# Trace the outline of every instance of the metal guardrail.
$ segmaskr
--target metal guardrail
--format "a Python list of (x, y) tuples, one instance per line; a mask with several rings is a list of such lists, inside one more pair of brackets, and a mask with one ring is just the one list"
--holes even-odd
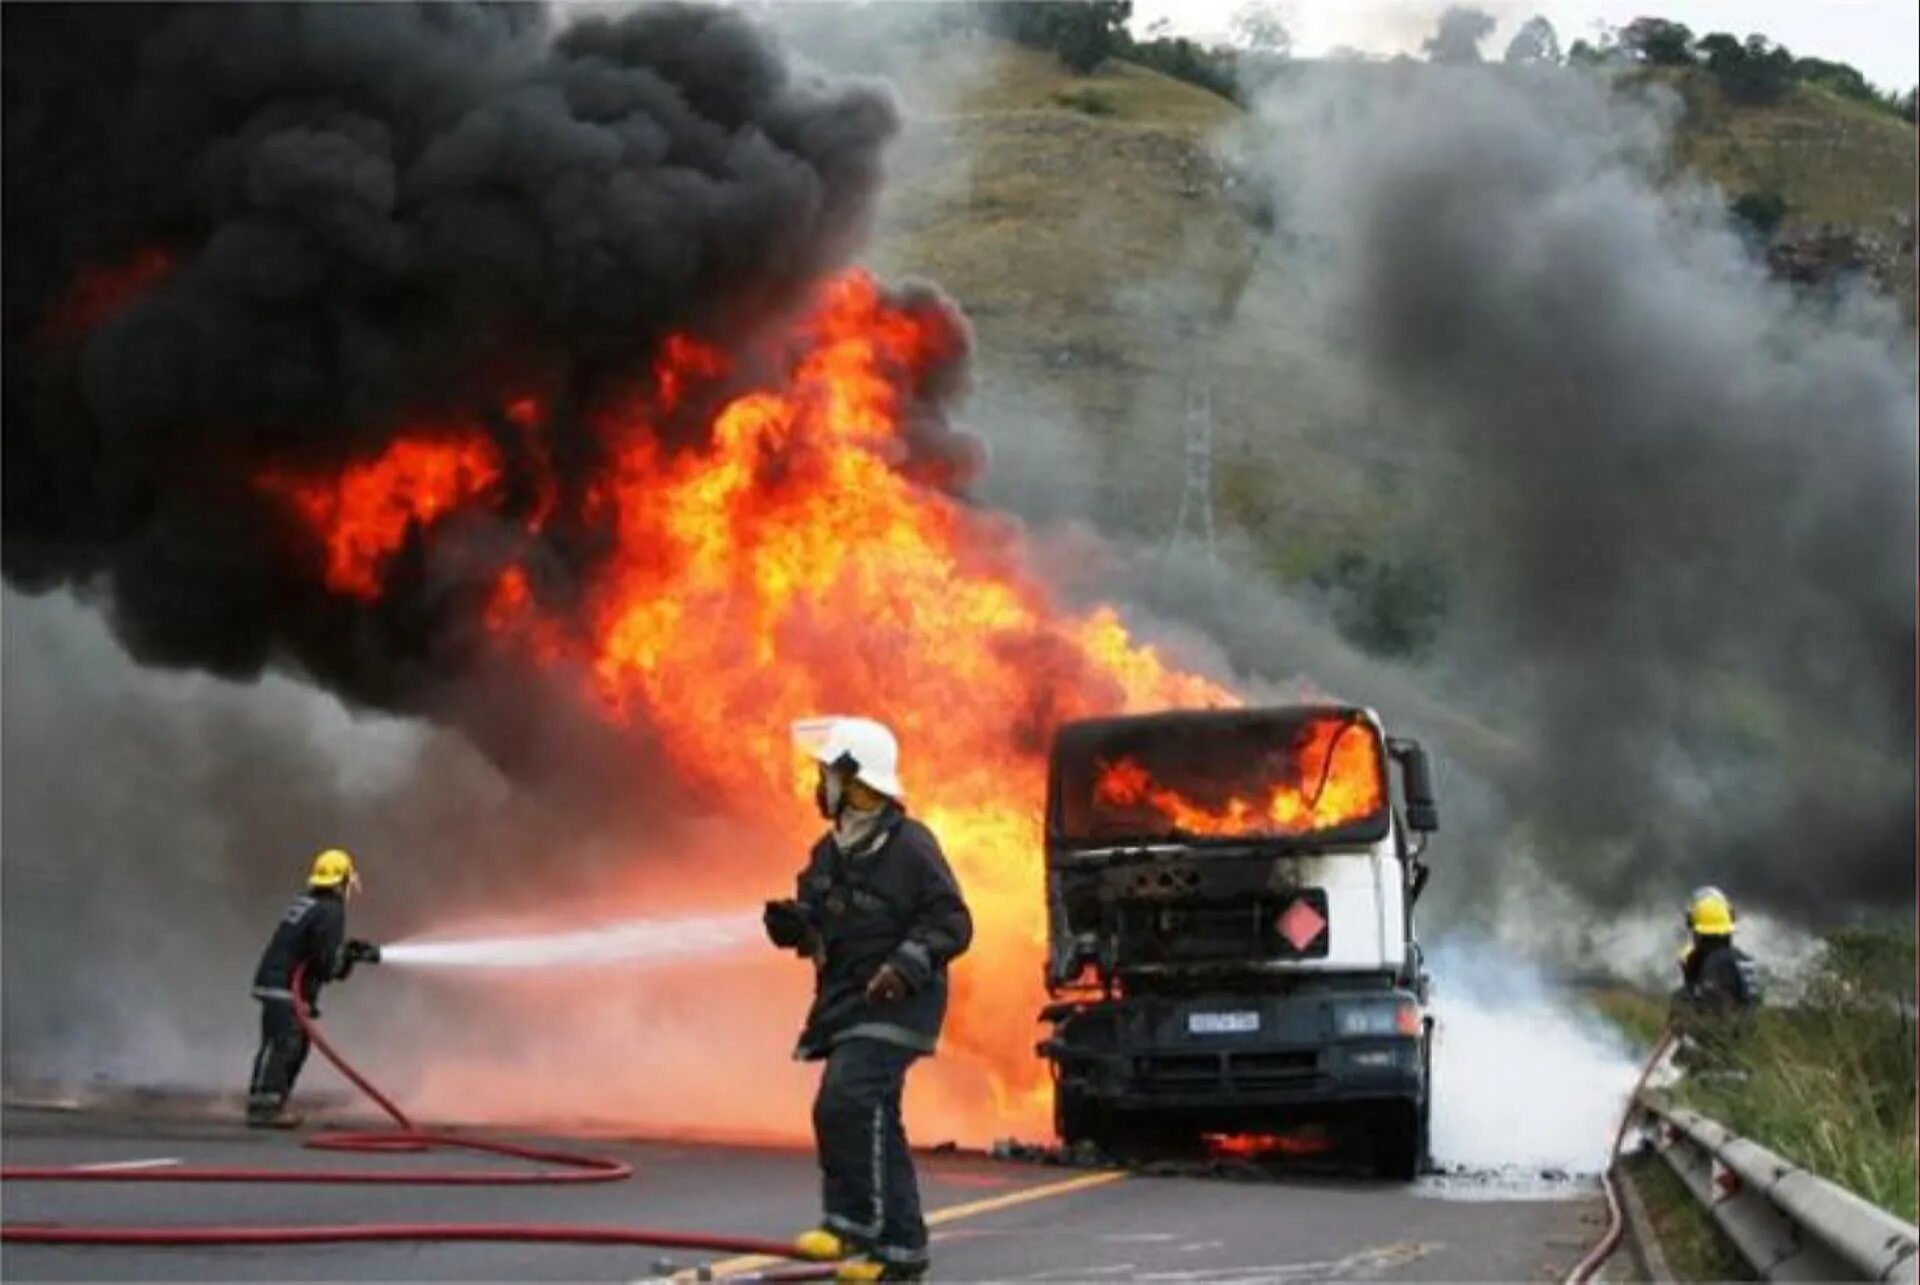
[(1696, 1112), (1662, 1102), (1655, 1094), (1642, 1094), (1638, 1101), (1642, 1129), (1656, 1150), (1713, 1217), (1761, 1279), (1769, 1281), (1920, 1281), (1920, 1229), (1832, 1182), (1819, 1177)]

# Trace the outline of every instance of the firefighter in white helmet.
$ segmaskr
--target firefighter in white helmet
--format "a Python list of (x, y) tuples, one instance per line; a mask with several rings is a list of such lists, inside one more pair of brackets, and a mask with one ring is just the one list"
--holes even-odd
[(794, 899), (767, 903), (766, 926), (774, 945), (794, 950), (816, 965), (816, 993), (795, 1056), (825, 1062), (814, 1109), (814, 1125), (822, 1177), (824, 1215), (820, 1225), (797, 1238), (794, 1253), (816, 1261), (840, 1260), (837, 1280), (917, 1279), (928, 1267), (927, 1234), (900, 1111), (905, 1076), (913, 1061), (934, 1051), (947, 1003), (947, 966), (971, 942), (971, 917), (934, 834), (905, 811), (896, 739), (886, 726), (866, 718), (829, 717), (794, 723), (794, 742), (817, 764), (816, 803), (831, 827), (813, 847)]

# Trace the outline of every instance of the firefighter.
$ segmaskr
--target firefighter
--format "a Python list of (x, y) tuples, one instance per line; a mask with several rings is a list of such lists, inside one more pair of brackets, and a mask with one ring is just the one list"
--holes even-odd
[(297, 967), (306, 965), (301, 987), (308, 1009), (317, 1016), (316, 1000), (324, 983), (347, 978), (357, 962), (378, 963), (379, 948), (362, 940), (346, 938), (346, 902), (361, 886), (351, 855), (342, 849), (327, 849), (313, 859), (305, 892), (286, 907), (258, 963), (251, 992), (261, 1005), (261, 1043), (253, 1063), (246, 1118), (250, 1127), (294, 1128), (301, 1118), (287, 1109), (286, 1102), (308, 1054), (309, 1042), (294, 1013), (292, 983)]
[(1716, 887), (1701, 887), (1690, 897), (1686, 914), (1689, 942), (1681, 957), (1682, 985), (1673, 995), (1673, 1022), (1692, 1047), (1685, 1061), (1696, 1066), (1726, 1063), (1732, 1042), (1744, 1027), (1744, 1018), (1759, 1004), (1760, 989), (1754, 960), (1732, 943), (1735, 919), (1730, 900)]
[(797, 898), (766, 905), (766, 929), (773, 943), (813, 961), (816, 971), (815, 996), (794, 1056), (824, 1062), (813, 1113), (824, 1213), (820, 1225), (796, 1238), (795, 1255), (814, 1261), (841, 1261), (835, 1279), (856, 1281), (918, 1279), (928, 1267), (927, 1234), (900, 1110), (905, 1077), (914, 1060), (934, 1052), (947, 1002), (947, 965), (969, 947), (971, 916), (933, 833), (905, 812), (895, 736), (884, 726), (865, 718), (818, 718), (793, 724), (794, 742), (817, 764), (816, 805), (829, 824), (799, 876)]

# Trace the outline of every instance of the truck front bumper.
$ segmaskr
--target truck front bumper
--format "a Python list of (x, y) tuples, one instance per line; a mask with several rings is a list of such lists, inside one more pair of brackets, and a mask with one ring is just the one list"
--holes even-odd
[[(1086, 1005), (1058, 1018), (1053, 1036), (1037, 1050), (1056, 1065), (1059, 1087), (1084, 1101), (1123, 1111), (1238, 1114), (1251, 1110), (1290, 1109), (1387, 1100), (1424, 1101), (1427, 1071), (1422, 1037), (1402, 1034), (1340, 1035), (1334, 1005), (1398, 1000), (1396, 995), (1148, 997)], [(1258, 1029), (1216, 1034), (1194, 1032), (1192, 1017), (1230, 1009), (1237, 1014), (1258, 1013)]]

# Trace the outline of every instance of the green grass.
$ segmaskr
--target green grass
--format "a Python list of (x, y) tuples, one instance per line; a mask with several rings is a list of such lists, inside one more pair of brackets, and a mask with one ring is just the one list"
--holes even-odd
[[(1899, 1005), (1912, 1002), (1915, 941), (1911, 932), (1850, 930), (1832, 935), (1799, 1003), (1763, 1009), (1735, 1047), (1734, 1060), (1742, 1076), (1687, 1075), (1673, 1090), (1673, 1098), (1911, 1222), (1920, 1214), (1920, 1150), (1916, 1149), (1915, 1028)], [(1666, 1000), (1624, 988), (1590, 994), (1592, 1006), (1643, 1047), (1651, 1047), (1665, 1021)]]
[(1662, 998), (1624, 987), (1592, 991), (1587, 997), (1589, 1004), (1623, 1033), (1645, 1054), (1651, 1050), (1665, 1028), (1667, 1019), (1667, 1002)]
[(1645, 1206), (1652, 1232), (1676, 1279), (1690, 1281), (1753, 1280), (1756, 1274), (1669, 1165), (1649, 1151), (1623, 1162)]

